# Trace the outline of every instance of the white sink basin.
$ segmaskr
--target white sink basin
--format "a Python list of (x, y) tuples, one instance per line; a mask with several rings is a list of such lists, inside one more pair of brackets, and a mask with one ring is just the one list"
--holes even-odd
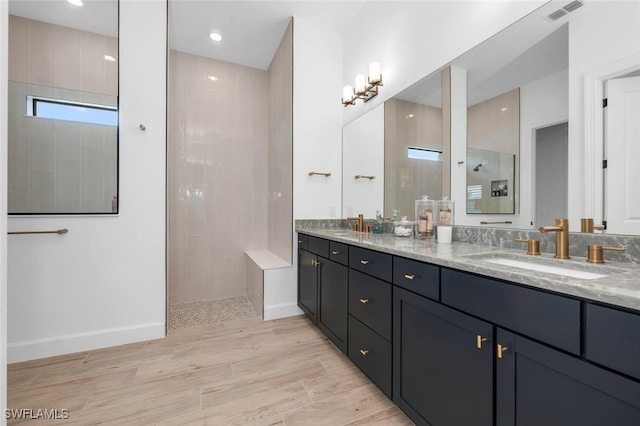
[(606, 274), (590, 272), (586, 271), (561, 267), (548, 265), (505, 258), (496, 257), (496, 258), (483, 259), (485, 262), (508, 266), (530, 270), (566, 276), (581, 279), (596, 279), (606, 277)]

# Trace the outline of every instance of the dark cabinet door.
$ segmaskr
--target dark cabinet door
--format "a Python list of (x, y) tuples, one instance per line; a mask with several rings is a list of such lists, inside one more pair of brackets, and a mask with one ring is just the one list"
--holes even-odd
[(318, 296), (318, 263), (317, 256), (305, 250), (298, 249), (298, 306), (304, 311), (307, 316), (315, 322), (317, 318)]
[(493, 426), (494, 369), (493, 364), (493, 326), (401, 288), (394, 287), (394, 330), (393, 351), (394, 373), (394, 400), (400, 407), (416, 424), (436, 426), (456, 425)]
[(623, 426), (640, 426), (640, 383), (631, 380), (564, 353), (534, 342), (523, 337), (498, 329), (497, 334), (497, 344), (508, 348), (501, 359), (496, 359), (496, 404), (497, 426), (564, 426), (569, 425), (592, 426), (610, 425)]
[(320, 266), (319, 295), (320, 300), (319, 307), (318, 325), (329, 336), (339, 349), (346, 353), (347, 349), (348, 297), (348, 267), (326, 259), (319, 258)]

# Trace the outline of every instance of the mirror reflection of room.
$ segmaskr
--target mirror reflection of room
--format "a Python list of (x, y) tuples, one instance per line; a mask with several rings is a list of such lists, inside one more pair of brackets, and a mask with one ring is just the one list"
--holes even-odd
[(81, 12), (100, 15), (100, 28), (91, 27), (88, 19), (83, 19), (80, 13), (69, 13), (66, 9), (74, 7), (66, 2), (42, 2), (41, 16), (33, 16), (33, 9), (21, 7), (20, 2), (11, 2), (9, 24), (8, 181), (8, 213), (13, 214), (109, 214), (118, 212), (117, 152), (118, 58), (118, 43), (117, 2), (98, 2), (90, 4), (93, 9)]

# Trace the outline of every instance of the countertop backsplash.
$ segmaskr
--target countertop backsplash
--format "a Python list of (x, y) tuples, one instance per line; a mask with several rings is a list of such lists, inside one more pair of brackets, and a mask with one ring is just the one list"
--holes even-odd
[[(555, 233), (542, 234), (536, 230), (515, 229), (488, 227), (454, 225), (452, 241), (513, 249), (527, 250), (526, 243), (516, 242), (515, 239), (536, 239), (540, 241), (540, 251), (544, 253), (555, 253)], [(598, 233), (589, 233), (571, 232), (569, 239), (569, 252), (572, 257), (587, 258), (587, 245), (592, 244), (614, 247), (623, 247), (625, 252), (605, 251), (604, 256), (605, 260), (624, 262), (635, 264), (640, 264), (640, 236), (626, 235), (613, 235)], [(313, 229), (350, 229), (353, 222), (345, 219), (307, 219), (295, 221), (296, 230)], [(384, 233), (391, 233), (394, 225), (386, 220)], [(364, 223), (371, 224), (375, 221), (368, 219)]]

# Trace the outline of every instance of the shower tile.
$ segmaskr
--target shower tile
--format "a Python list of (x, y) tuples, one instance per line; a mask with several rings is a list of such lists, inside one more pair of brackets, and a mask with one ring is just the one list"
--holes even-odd
[(13, 81), (28, 82), (29, 58), (29, 21), (25, 19), (10, 14), (9, 19), (8, 55), (9, 59), (8, 64), (9, 80)]
[(29, 83), (36, 84), (55, 86), (55, 26), (41, 22), (31, 21), (29, 27)]
[(203, 264), (204, 260), (203, 249), (203, 236), (186, 236), (186, 249), (185, 272), (185, 281), (201, 281), (203, 277)]
[(55, 174), (52, 172), (31, 172), (30, 175), (29, 198), (29, 211), (38, 212), (50, 212), (54, 211), (55, 205)]

